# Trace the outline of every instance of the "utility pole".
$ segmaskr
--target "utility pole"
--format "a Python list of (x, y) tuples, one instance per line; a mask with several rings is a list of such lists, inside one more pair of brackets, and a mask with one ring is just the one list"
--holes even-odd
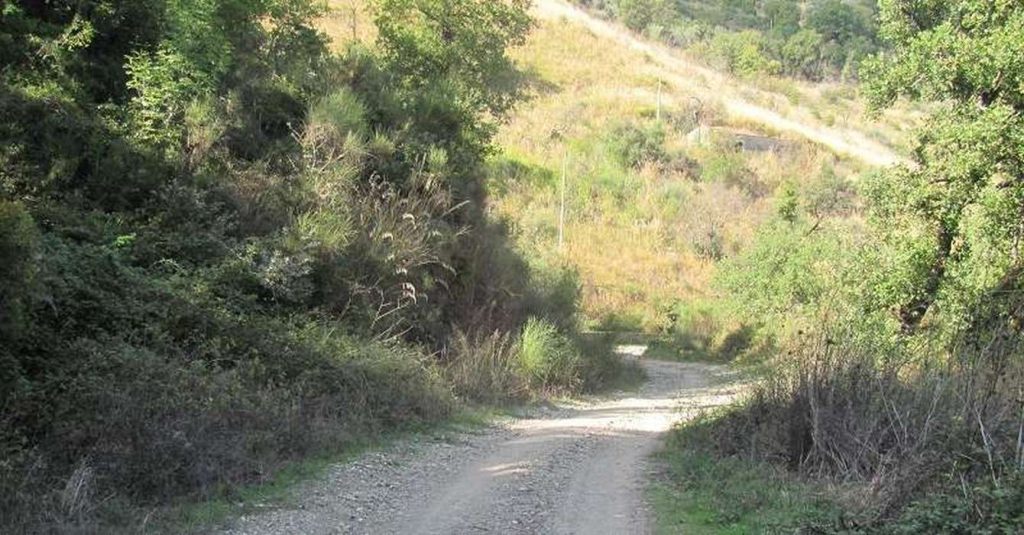
[(661, 120), (662, 94), (662, 81), (659, 77), (658, 83), (657, 96), (657, 100), (656, 119), (659, 123)]
[(358, 41), (357, 20), (357, 12), (358, 8), (354, 0), (351, 5), (351, 20), (352, 41), (354, 42)]
[(566, 148), (563, 157), (561, 184), (559, 224), (558, 239), (558, 248), (560, 252), (563, 249), (564, 239), (565, 212), (566, 182), (568, 155), (568, 151)]

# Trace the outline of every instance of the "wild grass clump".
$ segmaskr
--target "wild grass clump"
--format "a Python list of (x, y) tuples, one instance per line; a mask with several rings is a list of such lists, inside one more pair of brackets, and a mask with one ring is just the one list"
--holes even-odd
[(1024, 423), (1019, 388), (1024, 382), (1021, 338), (1017, 327), (1003, 319), (983, 336), (970, 329), (952, 353), (916, 359), (905, 345), (873, 341), (840, 329), (808, 338), (776, 363), (777, 372), (754, 390), (746, 401), (709, 424), (707, 445), (720, 456), (770, 462), (804, 476), (858, 484), (857, 498), (847, 502), (854, 524), (871, 531), (906, 533), (917, 529), (932, 532), (997, 532), (1020, 523), (1024, 509), (1019, 502), (1024, 444), (1020, 439)]
[(533, 397), (558, 395), (584, 391), (590, 392), (634, 387), (643, 380), (643, 370), (635, 363), (628, 362), (614, 351), (615, 335), (565, 334), (549, 321), (531, 318), (524, 326), (518, 338), (509, 333), (494, 332), (487, 335), (468, 335), (458, 331), (444, 358), (443, 372), (458, 397), (488, 404), (498, 404), (513, 401), (524, 401)]
[(559, 391), (572, 391), (578, 388), (582, 381), (581, 375), (582, 363), (581, 355), (568, 337), (558, 331), (551, 323), (532, 317), (524, 325), (519, 342), (517, 363), (520, 371), (532, 387), (542, 391), (552, 392)]
[(444, 375), (452, 385), (454, 393), (461, 398), (489, 404), (499, 404), (508, 402), (525, 400), (531, 392), (530, 385), (523, 376), (518, 362), (519, 352), (518, 341), (512, 333), (493, 332), (487, 335), (476, 334), (470, 335), (456, 330), (443, 365)]

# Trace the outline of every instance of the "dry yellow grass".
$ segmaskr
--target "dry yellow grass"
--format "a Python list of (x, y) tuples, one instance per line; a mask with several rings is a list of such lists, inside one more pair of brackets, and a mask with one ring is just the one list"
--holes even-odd
[[(525, 46), (513, 53), (523, 69), (540, 81), (534, 98), (519, 108), (497, 137), (507, 157), (547, 168), (555, 177), (555, 185), (540, 189), (534, 184), (520, 184), (492, 202), (492, 212), (514, 222), (521, 248), (531, 257), (544, 259), (545, 263), (567, 262), (578, 269), (584, 282), (584, 313), (592, 322), (613, 317), (630, 317), (648, 331), (664, 325), (670, 303), (705, 295), (716, 264), (696, 254), (693, 243), (711, 228), (719, 234), (727, 255), (749, 242), (759, 225), (773, 212), (774, 200), (769, 197), (756, 198), (720, 184), (695, 184), (690, 177), (650, 166), (638, 171), (617, 169), (625, 186), (617, 189), (602, 181), (610, 158), (601, 152), (600, 141), (614, 125), (641, 120), (654, 114), (659, 102), (659, 81), (648, 68), (649, 59), (642, 52), (618, 46), (568, 20), (541, 20)], [(783, 154), (756, 154), (745, 158), (746, 167), (771, 191), (786, 179), (815, 175), (824, 164), (835, 164), (839, 159), (813, 145), (801, 142), (796, 150)], [(692, 95), (663, 84), (660, 98), (663, 113), (685, 114)], [(665, 145), (672, 151), (685, 151), (697, 161), (713, 159), (716, 148), (688, 148), (681, 131), (669, 129)], [(563, 158), (568, 154), (565, 246), (558, 250), (559, 182)], [(758, 123), (724, 120), (724, 114), (711, 112), (716, 121), (749, 130), (766, 132)]]
[[(496, 216), (511, 222), (517, 244), (527, 257), (542, 265), (568, 264), (578, 269), (584, 284), (583, 314), (592, 322), (628, 316), (638, 326), (651, 331), (665, 324), (670, 303), (707, 295), (717, 264), (697, 253), (697, 244), (713, 233), (727, 256), (743, 248), (776, 207), (772, 193), (782, 182), (807, 180), (828, 166), (842, 176), (851, 176), (864, 168), (862, 163), (836, 155), (793, 134), (780, 134), (795, 147), (788, 152), (730, 156), (717, 147), (690, 147), (682, 130), (667, 127), (666, 148), (709, 167), (740, 158), (744, 172), (752, 175), (762, 191), (753, 193), (723, 182), (699, 182), (685, 172), (648, 166), (638, 170), (624, 168), (607, 153), (606, 141), (613, 126), (625, 123), (650, 123), (660, 100), (663, 116), (687, 117), (694, 96), (702, 100), (706, 118), (714, 124), (780, 136), (748, 116), (726, 113), (707, 84), (709, 79), (731, 81), (726, 75), (696, 71), (693, 84), (665, 76), (664, 63), (656, 62), (644, 47), (628, 46), (573, 19), (543, 16), (525, 44), (511, 53), (532, 81), (532, 98), (518, 107), (496, 136), (504, 158), (547, 170), (544, 181), (503, 184), (488, 208)], [(732, 95), (751, 93), (760, 106), (819, 124), (830, 121), (841, 122), (887, 146), (905, 145), (905, 125), (914, 120), (914, 109), (896, 109), (876, 124), (869, 124), (855, 90), (845, 86), (820, 86), (783, 80), (765, 83), (735, 82)], [(341, 47), (355, 39), (370, 44), (375, 36), (364, 0), (331, 0), (332, 13), (319, 26)], [(558, 248), (561, 169), (567, 156), (565, 244)]]
[(327, 35), (331, 40), (333, 50), (340, 51), (353, 42), (361, 42), (368, 45), (373, 43), (377, 35), (372, 16), (367, 0), (329, 0), (327, 4), (328, 8), (327, 14), (321, 17), (317, 22), (316, 27)]

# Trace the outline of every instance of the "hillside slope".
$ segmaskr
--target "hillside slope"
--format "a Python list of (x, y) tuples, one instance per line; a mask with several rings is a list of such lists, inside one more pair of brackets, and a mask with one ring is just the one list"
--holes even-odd
[[(594, 328), (661, 331), (680, 314), (679, 306), (709, 296), (718, 263), (741, 252), (776, 211), (779, 193), (788, 188), (805, 197), (797, 202), (825, 218), (835, 215), (856, 225), (860, 220), (852, 184), (863, 171), (900, 161), (906, 126), (916, 120), (915, 110), (899, 109), (868, 120), (854, 86), (811, 84), (780, 79), (744, 80), (714, 71), (681, 51), (653, 44), (618, 25), (600, 19), (563, 0), (541, 0), (533, 8), (536, 25), (525, 44), (513, 53), (532, 90), (533, 98), (518, 107), (496, 137), (503, 152), (492, 159), (492, 211), (511, 225), (520, 247), (535, 265), (565, 265), (578, 271), (583, 284), (583, 309), (589, 324)], [(734, 136), (751, 136), (781, 150), (736, 152)], [(833, 198), (824, 209), (810, 206), (809, 196), (819, 199)], [(713, 133), (701, 142), (694, 142), (694, 131)]]
[(787, 96), (761, 89), (703, 66), (682, 54), (662, 45), (646, 41), (618, 25), (602, 20), (563, 0), (538, 0), (532, 13), (541, 20), (577, 25), (608, 42), (605, 46), (620, 46), (643, 56), (639, 70), (648, 76), (666, 83), (676, 99), (692, 96), (719, 103), (730, 118), (753, 122), (775, 131), (792, 134), (825, 146), (834, 152), (856, 158), (870, 165), (885, 166), (904, 161), (888, 143), (874, 140), (855, 127), (826, 126), (804, 108), (786, 105)]

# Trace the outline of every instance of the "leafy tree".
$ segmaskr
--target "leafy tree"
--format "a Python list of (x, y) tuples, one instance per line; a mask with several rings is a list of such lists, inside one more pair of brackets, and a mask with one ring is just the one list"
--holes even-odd
[(784, 37), (788, 37), (798, 32), (800, 28), (801, 11), (799, 5), (795, 2), (791, 0), (765, 0), (763, 7), (763, 15), (767, 21), (767, 28), (774, 34)]
[(869, 20), (853, 6), (841, 0), (822, 0), (811, 7), (808, 17), (808, 27), (815, 30), (827, 39), (843, 43), (857, 36), (870, 35), (871, 27)]
[(914, 164), (890, 169), (872, 191), (874, 216), (890, 229), (903, 229), (907, 235), (921, 235), (927, 245), (902, 266), (906, 282), (894, 295), (900, 321), (907, 332), (914, 331), (939, 297), (948, 294), (953, 311), (957, 302), (996, 284), (1003, 277), (1012, 275), (1021, 263), (1020, 243), (1024, 236), (1024, 91), (1024, 5), (1014, 2), (975, 0), (952, 3), (935, 1), (883, 0), (881, 4), (882, 35), (893, 45), (893, 51), (873, 59), (866, 66), (867, 92), (875, 108), (885, 107), (899, 97), (949, 103), (934, 114), (919, 135), (913, 154)]
[(677, 14), (671, 2), (664, 0), (618, 0), (617, 13), (620, 20), (628, 27), (636, 31), (643, 31), (653, 24), (668, 26), (672, 20), (677, 19)]
[(415, 91), (432, 84), (452, 84), (452, 89), (470, 109), (489, 113), (499, 117), (509, 109), (519, 96), (520, 86), (511, 74), (516, 72), (507, 53), (508, 48), (523, 43), (532, 22), (527, 12), (528, 0), (505, 0), (489, 2), (477, 2), (458, 0), (374, 0), (375, 21), (379, 31), (378, 40), (386, 67), (399, 75), (405, 88)]
[(824, 44), (824, 39), (819, 33), (810, 29), (803, 29), (789, 37), (781, 48), (781, 53), (783, 69), (787, 74), (807, 77), (813, 79), (820, 78), (822, 74), (822, 48)]

